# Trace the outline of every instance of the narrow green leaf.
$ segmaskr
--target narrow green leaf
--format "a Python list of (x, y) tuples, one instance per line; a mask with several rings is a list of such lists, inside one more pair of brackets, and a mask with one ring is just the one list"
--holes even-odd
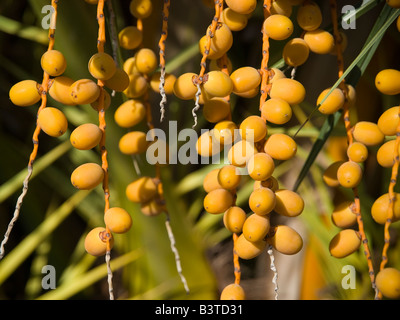
[[(27, 282), (25, 289), (26, 295), (28, 299), (32, 299), (36, 297), (42, 291), (41, 282), (43, 274), (41, 273), (43, 266), (48, 264), (48, 259), (49, 253), (52, 247), (52, 236), (48, 236), (43, 242), (39, 244), (35, 251), (33, 255), (31, 268), (30, 273), (30, 277)], [(51, 212), (55, 211), (58, 206), (58, 200), (56, 200), (56, 197), (52, 197), (51, 201), (46, 212), (45, 216), (46, 218)]]
[[(73, 296), (83, 290), (89, 287), (99, 280), (104, 279), (107, 275), (107, 269), (105, 263), (80, 276), (78, 276), (70, 281), (64, 283), (60, 286), (55, 289), (50, 291), (39, 297), (37, 300), (65, 300)], [(142, 254), (142, 250), (133, 250), (115, 259), (111, 259), (110, 264), (113, 271), (117, 270), (133, 262), (139, 258)]]
[[(69, 140), (62, 143), (37, 160), (34, 165), (33, 173), (31, 179), (36, 176), (62, 156), (71, 149), (71, 144)], [(10, 196), (20, 188), (22, 187), (23, 181), (28, 173), (25, 168), (6, 182), (0, 186), (0, 203), (2, 202)]]
[(178, 55), (167, 62), (165, 69), (167, 73), (170, 73), (174, 71), (191, 59), (193, 59), (196, 55), (200, 54), (198, 43), (194, 43), (193, 45), (184, 50), (179, 54)]
[[(365, 45), (359, 54), (332, 87), (325, 98), (326, 99), (329, 94), (354, 70), (352, 76), (348, 79), (347, 83), (355, 86), (367, 67), (374, 53), (386, 31), (398, 16), (400, 11), (399, 9), (394, 10), (387, 6), (385, 6), (377, 20), (367, 40)], [(329, 115), (326, 119), (321, 129), (320, 135), (314, 144), (309, 156), (306, 161), (293, 187), (293, 190), (297, 190), (302, 181), (307, 175), (310, 168), (339, 120), (341, 116), (341, 111), (339, 111), (333, 115)]]
[(355, 9), (354, 11), (352, 10), (344, 14), (340, 17), (340, 22), (344, 22), (349, 21), (360, 18), (363, 15), (368, 12), (376, 6), (381, 3), (381, 0), (362, 0), (360, 4), (359, 5), (355, 5)]
[(13, 35), (17, 36), (21, 38), (33, 41), (44, 45), (48, 45), (48, 33), (46, 30), (33, 26), (26, 26), (17, 21), (14, 20), (1, 15), (0, 16), (0, 31)]
[(341, 117), (341, 112), (338, 112), (333, 115), (329, 115), (326, 119), (321, 129), (320, 134), (313, 146), (306, 161), (305, 162), (293, 187), (291, 190), (296, 191), (303, 180), (307, 175), (316, 158), (323, 147), (326, 141), (330, 135), (337, 123)]
[(8, 254), (7, 253), (0, 263), (0, 285), (6, 280), (21, 263), (27, 259), (40, 243), (48, 237), (71, 213), (88, 195), (91, 191), (80, 190), (63, 203), (59, 208), (50, 215), (31, 233), (23, 240)]

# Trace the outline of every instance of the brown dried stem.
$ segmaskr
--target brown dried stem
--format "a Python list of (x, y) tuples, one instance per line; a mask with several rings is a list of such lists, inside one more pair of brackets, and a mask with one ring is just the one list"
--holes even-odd
[(169, 16), (170, 0), (164, 0), (162, 15), (162, 28), (161, 35), (158, 46), (159, 46), (159, 56), (160, 78), (160, 83), (159, 88), (161, 97), (160, 106), (160, 114), (161, 112), (160, 122), (162, 122), (165, 116), (165, 106), (167, 99), (164, 87), (165, 83), (165, 67), (166, 63), (165, 56), (165, 51), (166, 45), (165, 45), (168, 34), (168, 22)]
[(216, 30), (217, 29), (220, 17), (223, 7), (223, 0), (216, 0), (215, 3), (215, 13), (211, 24), (207, 30), (205, 48), (200, 64), (200, 71), (198, 77), (193, 81), (197, 84), (201, 84), (204, 80), (203, 77), (205, 73), (206, 69), (206, 61), (208, 57), (211, 47), (211, 42)]
[[(387, 253), (390, 246), (390, 235), (389, 231), (392, 221), (394, 214), (394, 204), (396, 200), (396, 194), (394, 191), (397, 181), (400, 162), (399, 148), (400, 146), (400, 119), (396, 129), (396, 137), (394, 155), (394, 163), (392, 169), (390, 181), (388, 189), (389, 199), (389, 204), (387, 216), (384, 227), (384, 245), (382, 250), (382, 254), (380, 266), (380, 270), (383, 270), (388, 262), (388, 257)], [(380, 291), (378, 295), (379, 300), (383, 297)], [(399, 107), (399, 120), (400, 118), (400, 105)]]
[[(375, 293), (375, 297), (377, 297), (378, 293), (375, 283), (375, 274), (367, 238), (365, 233), (363, 220), (361, 213), (361, 205), (357, 187), (353, 188), (354, 200), (353, 212), (356, 214), (358, 227), (364, 249), (364, 254), (367, 261), (370, 280)], [(338, 77), (340, 78), (344, 72), (344, 63), (342, 51), (342, 39), (339, 31), (337, 11), (337, 4), (336, 0), (330, 0), (331, 17), (333, 25), (333, 30), (335, 42), (338, 67)], [(346, 130), (348, 145), (350, 146), (354, 141), (350, 119), (348, 95), (348, 88), (345, 82), (345, 78), (339, 85), (339, 88), (343, 91), (345, 98), (345, 102), (343, 108), (343, 118)]]

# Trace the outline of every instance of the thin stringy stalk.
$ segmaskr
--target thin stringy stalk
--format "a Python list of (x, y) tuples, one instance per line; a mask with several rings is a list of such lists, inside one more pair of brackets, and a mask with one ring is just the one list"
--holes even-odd
[(196, 127), (197, 123), (197, 116), (196, 112), (200, 109), (199, 99), (201, 92), (201, 86), (206, 80), (204, 76), (206, 69), (206, 61), (210, 51), (211, 45), (211, 41), (214, 36), (216, 29), (217, 29), (220, 17), (223, 7), (223, 0), (215, 0), (215, 13), (211, 24), (207, 30), (205, 47), (200, 64), (200, 71), (198, 75), (194, 77), (193, 82), (197, 87), (196, 97), (195, 102), (195, 106), (192, 110), (192, 114), (194, 118), (194, 124), (192, 128)]
[(136, 174), (139, 176), (141, 175), (141, 171), (137, 160), (136, 155), (132, 155), (132, 157), (131, 155), (132, 161)]
[[(156, 183), (158, 192), (158, 197), (157, 201), (163, 206), (163, 210), (166, 215), (166, 219), (165, 224), (168, 235), (170, 242), (171, 249), (173, 253), (175, 258), (176, 268), (187, 295), (190, 291), (186, 279), (183, 274), (183, 272), (180, 261), (180, 256), (178, 251), (175, 245), (176, 243), (174, 235), (172, 229), (170, 225), (170, 216), (166, 206), (166, 201), (164, 197), (163, 186), (161, 178), (161, 170), (160, 166), (157, 162), (155, 165), (156, 175), (153, 181)], [(144, 103), (146, 107), (146, 117), (147, 125), (153, 135), (154, 140), (154, 129), (155, 127), (153, 123), (151, 111), (151, 106), (148, 100), (148, 96), (146, 94), (143, 99)]]
[[(353, 188), (354, 200), (355, 205), (352, 208), (357, 218), (358, 230), (361, 236), (362, 243), (364, 248), (364, 252), (367, 262), (369, 275), (372, 287), (375, 292), (375, 299), (378, 295), (378, 291), (375, 284), (375, 274), (372, 262), (372, 260), (367, 238), (365, 233), (363, 220), (361, 213), (361, 205), (357, 187)], [(338, 77), (340, 78), (344, 72), (344, 63), (342, 51), (342, 39), (339, 30), (337, 12), (337, 4), (336, 0), (330, 0), (331, 16), (333, 27), (337, 58), (338, 66)], [(352, 133), (352, 129), (349, 112), (348, 93), (348, 88), (344, 80), (339, 84), (339, 88), (343, 91), (345, 98), (345, 102), (343, 108), (343, 117), (349, 146), (353, 143), (354, 139)]]
[[(110, 207), (109, 199), (110, 195), (108, 180), (109, 181), (108, 169), (109, 169), (107, 157), (106, 140), (106, 124), (104, 102), (104, 82), (99, 79), (97, 83), (100, 88), (99, 105), (98, 109), (99, 123), (99, 127), (102, 132), (102, 137), (99, 144), (101, 153), (102, 167), (104, 171), (103, 187), (105, 200), (104, 214)], [(103, 53), (106, 40), (105, 31), (104, 2), (104, 0), (99, 0), (97, 8), (97, 18), (99, 27), (98, 32), (97, 48), (99, 53)], [(107, 277), (109, 289), (109, 299), (114, 300), (113, 286), (112, 281), (113, 276), (110, 264), (111, 242), (111, 233), (107, 225), (103, 236), (106, 242), (106, 254), (105, 258), (107, 267)]]
[(278, 274), (277, 269), (275, 265), (275, 258), (273, 252), (273, 247), (270, 245), (269, 244), (267, 251), (268, 254), (270, 259), (270, 268), (271, 270), (274, 274), (272, 281), (273, 285), (274, 283), (275, 300), (278, 300), (279, 295), (278, 293), (279, 289), (277, 281), (278, 279)]
[(176, 268), (186, 292), (186, 294), (189, 294), (190, 292), (186, 279), (183, 274), (183, 271), (181, 266), (179, 253), (175, 245), (176, 243), (174, 235), (172, 229), (170, 225), (170, 219), (169, 214), (170, 213), (166, 212), (166, 220), (165, 222), (166, 228), (168, 235), (170, 241), (171, 249), (174, 254), (176, 264)]
[(297, 68), (298, 67), (293, 67), (292, 71), (291, 72), (291, 79), (295, 79)]
[[(0, 260), (4, 257), (5, 253), (5, 246), (9, 238), (13, 228), (15, 224), (19, 217), (21, 208), (25, 197), (28, 191), (28, 184), (33, 172), (33, 164), (36, 159), (39, 145), (39, 136), (41, 129), (38, 123), (36, 123), (36, 127), (32, 136), (33, 148), (29, 158), (29, 160), (27, 168), (28, 172), (23, 182), (23, 187), (22, 192), (18, 198), (13, 215), (0, 246)], [(47, 105), (47, 95), (50, 83), (49, 74), (44, 71), (42, 83), (40, 87), (41, 100), (41, 104), (37, 112), (37, 116)], [(51, 26), (54, 26), (54, 29), (49, 28), (49, 35), (48, 33), (49, 42), (47, 51), (54, 49), (55, 38), (55, 27), (57, 19), (57, 0), (52, 0), (51, 5), (54, 8), (51, 20)]]
[(165, 105), (167, 101), (167, 97), (165, 91), (164, 84), (165, 86), (165, 63), (166, 65), (165, 56), (165, 51), (166, 45), (165, 45), (168, 34), (168, 22), (169, 16), (170, 0), (164, 0), (162, 15), (163, 20), (162, 21), (162, 29), (161, 36), (159, 42), (159, 56), (160, 64), (159, 62), (160, 70), (160, 80), (159, 89), (161, 97), (160, 106), (160, 114), (161, 112), (160, 122), (164, 121), (165, 113)]
[[(390, 243), (390, 235), (389, 231), (392, 221), (394, 214), (394, 204), (396, 200), (396, 194), (394, 191), (397, 181), (400, 162), (399, 148), (400, 146), (400, 119), (396, 129), (396, 137), (394, 155), (394, 164), (392, 168), (391, 176), (389, 186), (388, 188), (389, 200), (388, 216), (385, 222), (384, 231), (384, 245), (382, 250), (382, 254), (380, 266), (380, 270), (383, 270), (388, 262), (388, 258), (387, 253), (389, 249)], [(382, 297), (382, 292), (378, 292), (378, 298), (381, 299)], [(400, 105), (399, 107), (399, 120), (400, 118)]]
[(192, 115), (194, 119), (194, 123), (192, 127), (193, 128), (195, 128), (197, 125), (197, 112), (200, 108), (200, 104), (199, 104), (201, 92), (201, 87), (200, 83), (196, 83), (197, 90), (195, 96), (195, 106), (192, 110)]
[[(109, 244), (107, 244), (107, 249), (106, 253), (105, 258), (107, 269), (107, 279), (109, 290), (109, 298), (110, 300), (114, 300), (113, 284), (112, 281), (113, 276), (110, 264), (111, 256), (111, 250)], [(109, 237), (106, 238), (109, 239)], [(109, 242), (108, 239), (107, 242)]]

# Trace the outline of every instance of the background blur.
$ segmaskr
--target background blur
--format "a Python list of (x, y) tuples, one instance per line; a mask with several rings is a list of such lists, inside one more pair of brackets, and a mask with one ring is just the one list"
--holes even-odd
[[(59, 138), (52, 138), (42, 133), (39, 138), (39, 153), (19, 219), (6, 246), (6, 256), (0, 263), (0, 299), (108, 299), (108, 291), (104, 259), (86, 255), (82, 242), (88, 230), (96, 226), (103, 226), (103, 192), (101, 187), (89, 192), (75, 190), (70, 182), (70, 175), (74, 168), (87, 161), (99, 161), (99, 150), (75, 151), (69, 143), (69, 133), (77, 126), (86, 122), (97, 123), (97, 113), (89, 106), (61, 106), (51, 98), (48, 105), (60, 107), (69, 119), (69, 132)], [(114, 124), (113, 113), (124, 99), (117, 93), (107, 114), (107, 145), (110, 169), (111, 205), (124, 207), (132, 214), (133, 227), (127, 234), (116, 235), (112, 258), (118, 266), (114, 272), (115, 297), (122, 299), (218, 299), (220, 290), (234, 280), (232, 256), (232, 237), (222, 224), (222, 216), (204, 214), (202, 181), (213, 165), (172, 165), (161, 169), (168, 207), (184, 274), (191, 291), (187, 297), (179, 279), (165, 226), (165, 215), (146, 217), (140, 212), (139, 207), (125, 199), (125, 186), (136, 178), (132, 159), (118, 152), (118, 141), (125, 131)], [(333, 161), (344, 156), (346, 145), (344, 126), (339, 121), (298, 189), (307, 204), (303, 214), (297, 218), (275, 221), (293, 226), (304, 238), (304, 248), (293, 257), (275, 253), (280, 299), (369, 299), (373, 297), (363, 250), (339, 261), (329, 256), (328, 243), (339, 230), (330, 222), (330, 214), (336, 200), (352, 196), (344, 190), (335, 191), (325, 186), (321, 178), (323, 170)], [(21, 190), (32, 145), (32, 137), (38, 105), (25, 108), (13, 106), (8, 97), (8, 91), (18, 80), (31, 79), (41, 82), (43, 74), (40, 65), (40, 57), (47, 49), (47, 30), (41, 29), (42, 7), (51, 3), (41, 0), (1, 0), (0, 8), (0, 234), (4, 234)], [(201, 0), (172, 0), (166, 49), (167, 70), (177, 76), (184, 72), (199, 72), (201, 57), (197, 44), (212, 19), (214, 11)], [(96, 51), (97, 32), (96, 7), (81, 0), (59, 0), (55, 48), (64, 53), (68, 64), (65, 75), (75, 79), (91, 77), (86, 67), (88, 60)], [(357, 91), (356, 109), (352, 110), (352, 121), (367, 120), (375, 122), (385, 109), (399, 104), (398, 97), (380, 96), (374, 85), (375, 74), (383, 68), (400, 68), (399, 53), (400, 34), (393, 22), (376, 50), (356, 76), (352, 73)], [(293, 134), (315, 107), (315, 101), (322, 90), (333, 85), (337, 79), (336, 56), (310, 54), (308, 61), (296, 71), (296, 79), (303, 83), (307, 91), (307, 100), (294, 110), (294, 118), (283, 128), (271, 128)], [(375, 198), (386, 192), (390, 173), (376, 164), (376, 149), (372, 149), (364, 171), (364, 179), (360, 190), (363, 216), (375, 263), (379, 265), (381, 248), (383, 244), (383, 227), (375, 223), (370, 216), (370, 207)], [(258, 1), (258, 6), (244, 30), (234, 33), (234, 44), (228, 54), (234, 69), (247, 65), (259, 68), (261, 60), (262, 1)], [(283, 187), (292, 188), (301, 171), (325, 121), (325, 117), (315, 112), (296, 140), (300, 147), (296, 158), (277, 167), (276, 176)], [(349, 40), (345, 55), (346, 68), (359, 55), (384, 6), (384, 1), (340, 1), (337, 6), (369, 4), (356, 21), (356, 29), (344, 30)], [(269, 256), (265, 253), (255, 259), (241, 262), (243, 286), (249, 299), (274, 299)], [(193, 121), (191, 111), (195, 102), (181, 101), (169, 95), (166, 120), (160, 126), (158, 108), (160, 97), (154, 93), (151, 97), (155, 126), (167, 129), (168, 120), (177, 120), (178, 129), (191, 128)], [(161, 1), (155, 1), (152, 15), (144, 21), (144, 46), (157, 51), (161, 28)], [(252, 99), (232, 98), (233, 120), (239, 123), (248, 115), (258, 113), (258, 96)], [(129, 0), (113, 1), (118, 31), (128, 25), (135, 25), (136, 21), (129, 13)], [(41, 290), (42, 267), (48, 264), (54, 266), (57, 272), (57, 289), (48, 291)], [(353, 265), (357, 271), (357, 286), (355, 290), (345, 290), (341, 287), (342, 269), (344, 265)], [(400, 266), (399, 223), (392, 225), (392, 244), (389, 257), (391, 266)], [(284, 42), (271, 41), (271, 64), (291, 73), (281, 61)], [(245, 183), (239, 194), (238, 203), (248, 211), (247, 202), (252, 186)], [(331, 29), (328, 1), (317, 1), (324, 15), (323, 28)], [(143, 174), (154, 175), (154, 168), (146, 163), (145, 157), (138, 157), (138, 163)], [(213, 127), (204, 120), (199, 112), (198, 130)], [(132, 56), (133, 52), (121, 50), (122, 60)], [(112, 53), (109, 40), (105, 51)], [(147, 130), (144, 123), (137, 128)], [(295, 19), (295, 7), (291, 17)]]

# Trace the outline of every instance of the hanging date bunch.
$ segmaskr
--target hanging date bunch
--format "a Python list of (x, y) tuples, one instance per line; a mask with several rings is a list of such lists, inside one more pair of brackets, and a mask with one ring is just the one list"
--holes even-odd
[[(264, 6), (265, 21), (262, 26), (263, 44), (262, 52), (263, 60), (260, 68), (251, 66), (233, 67), (229, 57), (229, 50), (232, 46), (234, 32), (244, 29), (249, 18), (257, 5), (256, 1), (226, 1), (225, 9), (223, 1), (215, 1), (215, 15), (205, 34), (199, 41), (199, 50), (202, 56), (199, 74), (189, 72), (177, 77), (173, 91), (180, 100), (195, 100), (194, 117), (196, 127), (197, 121), (196, 111), (201, 107), (204, 118), (210, 123), (215, 124), (212, 130), (204, 132), (197, 141), (196, 148), (199, 155), (204, 158), (217, 156), (223, 149), (228, 149), (227, 158), (229, 163), (221, 168), (212, 170), (204, 179), (203, 186), (207, 194), (204, 200), (204, 210), (211, 214), (223, 214), (224, 226), (233, 233), (235, 270), (235, 282), (227, 286), (221, 293), (221, 299), (245, 299), (245, 293), (240, 284), (240, 269), (238, 258), (249, 260), (258, 256), (269, 247), (289, 256), (298, 253), (303, 245), (302, 237), (291, 227), (284, 225), (271, 225), (270, 216), (274, 213), (287, 217), (295, 217), (300, 215), (304, 208), (304, 201), (298, 193), (281, 187), (273, 175), (276, 162), (284, 162), (296, 156), (297, 145), (294, 139), (285, 133), (268, 134), (268, 122), (275, 125), (284, 125), (292, 118), (292, 105), (300, 104), (304, 100), (306, 93), (304, 86), (296, 80), (287, 78), (281, 70), (268, 67), (269, 47), (269, 39), (284, 40), (290, 37), (293, 31), (293, 24), (287, 16), (276, 12), (271, 14), (271, 1), (265, 1)], [(261, 115), (250, 115), (237, 124), (233, 120), (234, 116), (231, 111), (230, 98), (232, 94), (242, 98), (252, 98), (261, 93), (259, 109)], [(249, 215), (240, 207), (235, 204), (238, 190), (243, 180), (248, 177), (254, 181), (254, 190), (247, 201), (251, 211)]]
[[(352, 190), (354, 197), (353, 201), (344, 200), (336, 205), (332, 214), (332, 221), (334, 225), (341, 229), (337, 235), (333, 237), (329, 245), (330, 254), (336, 258), (342, 259), (358, 251), (362, 244), (368, 267), (368, 272), (375, 295), (375, 299), (382, 299), (382, 295), (388, 298), (397, 299), (400, 293), (399, 271), (394, 268), (384, 268), (388, 262), (387, 254), (390, 244), (390, 235), (389, 230), (391, 223), (397, 221), (395, 211), (397, 197), (394, 188), (397, 182), (399, 154), (398, 130), (399, 126), (397, 108), (393, 107), (385, 111), (376, 122), (370, 121), (358, 121), (353, 125), (350, 120), (350, 109), (355, 108), (356, 94), (353, 86), (346, 84), (344, 77), (343, 44), (337, 21), (337, 6), (336, 1), (330, 0), (331, 13), (334, 29), (336, 51), (339, 70), (338, 76), (341, 81), (337, 89), (328, 89), (322, 93), (317, 102), (318, 107), (322, 113), (326, 110), (321, 102), (321, 97), (329, 91), (331, 95), (323, 100), (334, 112), (343, 110), (343, 119), (346, 130), (347, 140), (347, 159), (334, 162), (327, 168), (324, 174), (324, 180), (327, 185), (335, 188), (340, 187)], [(371, 213), (373, 220), (379, 224), (384, 224), (384, 243), (379, 271), (374, 271), (374, 263), (362, 216), (361, 207), (362, 200), (359, 194), (359, 186), (362, 182), (364, 173), (363, 165), (369, 157), (369, 150), (377, 146), (376, 162), (384, 168), (391, 168), (391, 176), (387, 193), (381, 196), (372, 204)], [(398, 80), (398, 71), (393, 69), (384, 69), (377, 74), (375, 80), (375, 86), (382, 95), (395, 95), (399, 93)], [(400, 7), (393, 1), (387, 1), (388, 7)], [(387, 139), (395, 135), (397, 139)]]
[(12, 219), (9, 224), (0, 247), (0, 260), (5, 256), (5, 246), (9, 238), (13, 228), (19, 217), (21, 208), (25, 197), (28, 191), (29, 182), (33, 172), (33, 166), (37, 156), (39, 144), (39, 135), (42, 130), (50, 136), (55, 137), (61, 136), (67, 131), (68, 125), (68, 121), (63, 112), (56, 108), (51, 107), (47, 108), (48, 93), (54, 80), (51, 78), (61, 76), (67, 67), (67, 62), (62, 52), (54, 49), (55, 41), (55, 28), (57, 20), (57, 1), (52, 1), (51, 6), (54, 11), (52, 18), (51, 28), (49, 28), (48, 38), (49, 40), (47, 51), (42, 55), (40, 63), (43, 70), (43, 79), (41, 84), (34, 80), (23, 80), (13, 85), (9, 91), (9, 98), (14, 105), (21, 107), (30, 107), (41, 101), (37, 114), (36, 126), (32, 137), (33, 147), (27, 167), (28, 171), (23, 183), (23, 189), (17, 201)]
[[(110, 207), (109, 200), (110, 194), (108, 184), (108, 170), (107, 151), (105, 146), (106, 134), (105, 112), (111, 104), (111, 97), (104, 87), (117, 91), (124, 91), (129, 83), (128, 77), (122, 69), (117, 68), (116, 62), (111, 55), (104, 52), (105, 34), (104, 0), (97, 2), (97, 18), (99, 25), (98, 52), (93, 55), (88, 62), (88, 71), (92, 78), (88, 78), (75, 80), (63, 75), (67, 67), (67, 62), (62, 52), (53, 49), (55, 29), (50, 29), (50, 42), (48, 50), (44, 53), (41, 59), (41, 66), (44, 72), (44, 79), (42, 85), (38, 85), (34, 80), (25, 80), (18, 83), (10, 89), (10, 99), (16, 105), (24, 107), (32, 105), (41, 99), (42, 103), (38, 112), (36, 130), (34, 134), (34, 147), (28, 168), (31, 172), (38, 145), (38, 135), (41, 130), (51, 137), (59, 137), (66, 133), (68, 126), (67, 118), (60, 109), (53, 107), (47, 107), (47, 93), (53, 99), (65, 106), (90, 105), (99, 115), (99, 124), (85, 123), (77, 127), (71, 132), (70, 139), (71, 145), (78, 150), (88, 150), (99, 148), (101, 155), (101, 164), (93, 162), (81, 164), (71, 174), (71, 182), (74, 187), (80, 190), (91, 190), (102, 184), (105, 196), (104, 222), (106, 227), (96, 227), (87, 234), (84, 245), (87, 252), (94, 256), (106, 256), (108, 266), (110, 299), (113, 299), (112, 278), (111, 270), (109, 265), (110, 253), (114, 243), (112, 233), (125, 233), (130, 229), (132, 222), (130, 214), (122, 208), (116, 207)], [(57, 8), (55, 1), (52, 8)], [(24, 192), (28, 191), (26, 186)]]

